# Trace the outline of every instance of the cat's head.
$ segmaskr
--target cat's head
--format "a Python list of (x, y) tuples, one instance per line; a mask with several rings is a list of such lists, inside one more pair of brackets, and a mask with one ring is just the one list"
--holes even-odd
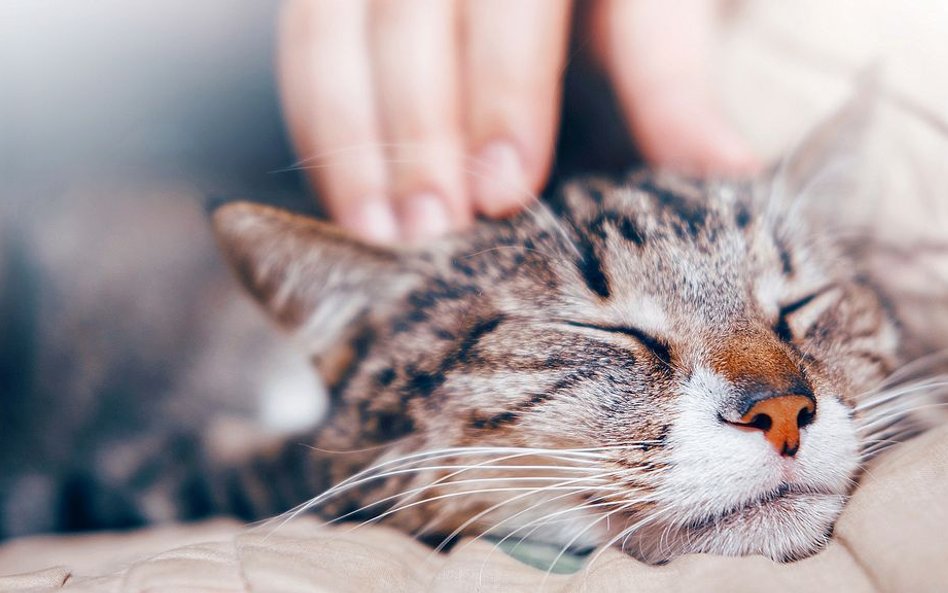
[[(345, 432), (365, 431), (366, 442), (394, 440), (400, 453), (483, 446), (484, 458), (460, 457), (471, 485), (453, 489), (439, 482), (436, 492), (467, 492), (433, 499), (413, 526), (444, 521), (439, 530), (461, 526), (474, 533), (495, 525), (494, 534), (530, 535), (576, 546), (611, 542), (650, 562), (697, 551), (792, 559), (813, 552), (824, 541), (854, 483), (862, 438), (853, 418), (856, 400), (885, 377), (897, 360), (897, 327), (880, 296), (838, 240), (824, 208), (846, 184), (827, 165), (849, 132), (836, 120), (766, 176), (751, 183), (695, 182), (643, 171), (618, 184), (591, 180), (569, 184), (550, 202), (508, 221), (487, 223), (419, 250), (388, 251), (359, 244), (323, 223), (259, 205), (236, 203), (217, 209), (213, 219), (224, 248), (246, 286), (279, 322), (303, 339), (330, 386)], [(418, 488), (449, 472), (445, 469), (399, 485)]]

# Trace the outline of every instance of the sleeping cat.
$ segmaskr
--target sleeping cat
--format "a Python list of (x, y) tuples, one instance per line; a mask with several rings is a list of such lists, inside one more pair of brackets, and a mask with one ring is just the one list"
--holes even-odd
[[(617, 545), (645, 561), (660, 562), (684, 553), (759, 554), (783, 561), (809, 555), (824, 543), (858, 475), (862, 452), (874, 442), (870, 395), (901, 363), (898, 322), (882, 291), (862, 272), (859, 260), (836, 236), (842, 212), (830, 214), (835, 192), (850, 190), (836, 154), (850, 149), (867, 103), (858, 100), (770, 173), (754, 182), (699, 182), (644, 170), (618, 182), (589, 179), (568, 184), (548, 202), (508, 221), (480, 223), (474, 230), (420, 249), (390, 251), (359, 244), (321, 222), (250, 202), (226, 204), (212, 214), (219, 241), (245, 287), (306, 349), (330, 390), (330, 413), (303, 450), (297, 438), (260, 464), (255, 510), (279, 511), (286, 501), (338, 484), (296, 511), (313, 508), (328, 517), (375, 518), (410, 532), (448, 537), (470, 534), (536, 538), (565, 547)], [(276, 488), (293, 475), (307, 486)]]
[[(857, 100), (763, 177), (749, 182), (701, 182), (645, 170), (617, 180), (586, 178), (571, 182), (515, 219), (480, 223), (472, 230), (417, 249), (387, 250), (363, 245), (314, 219), (260, 204), (224, 203), (211, 213), (219, 243), (246, 288), (307, 354), (330, 391), (329, 412), (320, 427), (245, 457), (224, 456), (192, 432), (208, 420), (175, 400), (178, 433), (136, 439), (137, 428), (112, 412), (128, 395), (123, 376), (141, 390), (155, 359), (149, 355), (117, 374), (90, 354), (92, 372), (41, 378), (57, 391), (78, 390), (89, 396), (74, 408), (92, 407), (91, 391), (102, 390), (112, 398), (98, 413), (121, 431), (78, 464), (52, 434), (46, 447), (64, 469), (50, 478), (0, 476), (0, 499), (6, 527), (22, 516), (40, 519), (11, 533), (42, 529), (112, 527), (229, 513), (250, 520), (312, 510), (327, 518), (381, 521), (442, 544), (461, 534), (543, 540), (567, 549), (613, 544), (650, 563), (692, 552), (763, 555), (785, 561), (813, 553), (825, 542), (867, 455), (916, 428), (900, 411), (893, 385), (905, 360), (922, 353), (899, 325), (897, 304), (866, 269), (862, 244), (853, 245), (845, 227), (853, 178), (848, 160), (867, 116), (867, 102)], [(269, 351), (236, 331), (243, 309), (211, 318), (191, 313), (185, 329), (152, 324), (157, 333), (136, 332), (135, 353), (154, 341), (175, 345), (167, 366), (181, 366), (197, 377), (172, 386), (156, 373), (154, 393), (180, 390), (189, 404), (209, 390), (218, 406), (235, 405), (243, 388), (240, 364)], [(113, 306), (115, 322), (178, 303), (136, 298), (130, 314)], [(168, 295), (188, 284), (175, 274), (169, 282), (148, 278), (155, 295)], [(107, 323), (100, 335), (80, 333), (93, 349), (109, 342), (118, 331)], [(186, 244), (171, 269), (205, 266)], [(63, 522), (43, 524), (40, 498), (51, 500)], [(203, 300), (196, 287), (183, 293), (179, 302)], [(25, 452), (30, 431), (23, 427), (14, 440)], [(53, 355), (45, 370), (71, 369)], [(137, 414), (153, 414), (160, 402), (151, 400)], [(182, 228), (180, 240), (196, 237), (194, 229)], [(78, 287), (90, 270), (78, 266)], [(207, 364), (213, 373), (190, 372)], [(53, 298), (51, 312), (65, 308)]]

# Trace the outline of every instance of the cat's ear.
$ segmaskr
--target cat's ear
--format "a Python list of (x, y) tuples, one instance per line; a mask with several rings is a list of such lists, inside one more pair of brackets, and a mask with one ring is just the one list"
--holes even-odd
[(771, 198), (784, 203), (801, 203), (819, 204), (854, 195), (858, 191), (860, 175), (871, 125), (876, 111), (880, 92), (877, 72), (873, 70), (863, 74), (857, 82), (855, 93), (845, 104), (808, 134), (777, 163), (772, 172), (772, 183)]
[(420, 279), (416, 274), (408, 270), (396, 253), (360, 243), (331, 225), (277, 208), (246, 202), (233, 202), (219, 207), (211, 213), (215, 233), (222, 249), (243, 285), (280, 325), (298, 333), (316, 353), (336, 342), (351, 322), (369, 309), (384, 306), (385, 302), (406, 291)]

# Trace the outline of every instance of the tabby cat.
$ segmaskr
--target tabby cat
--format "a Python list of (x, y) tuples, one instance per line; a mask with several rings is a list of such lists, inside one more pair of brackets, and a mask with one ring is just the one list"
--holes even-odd
[(901, 363), (899, 325), (882, 292), (861, 271), (859, 259), (837, 236), (839, 214), (828, 213), (839, 192), (853, 189), (839, 155), (852, 149), (869, 107), (858, 99), (767, 175), (751, 182), (700, 182), (644, 170), (617, 182), (590, 179), (569, 183), (548, 201), (509, 221), (483, 222), (472, 231), (417, 250), (388, 251), (359, 244), (319, 221), (251, 203), (229, 203), (213, 212), (214, 230), (242, 282), (279, 324), (293, 332), (330, 388), (330, 413), (305, 450), (291, 443), (276, 454), (307, 487), (278, 493), (275, 469), (257, 490), (269, 490), (271, 509), (336, 483), (335, 487), (296, 510), (316, 509), (328, 517), (369, 518), (444, 540), (463, 533), (538, 539), (568, 548), (615, 544), (647, 562), (660, 562), (684, 553), (760, 554), (782, 561), (806, 556), (823, 545), (857, 478), (862, 454), (873, 442), (878, 399), (866, 399)]
[[(647, 562), (662, 562), (684, 553), (755, 554), (786, 561), (811, 554), (825, 543), (867, 456), (915, 427), (897, 412), (901, 398), (890, 388), (908, 353), (892, 301), (866, 271), (862, 253), (843, 234), (853, 179), (849, 159), (867, 117), (869, 101), (855, 101), (764, 176), (752, 181), (698, 181), (646, 170), (618, 180), (584, 179), (569, 182), (515, 219), (479, 223), (473, 230), (417, 249), (388, 250), (361, 244), (323, 222), (278, 208), (244, 202), (220, 204), (211, 215), (218, 241), (244, 286), (304, 349), (329, 390), (329, 409), (320, 427), (247, 456), (221, 456), (209, 441), (184, 434), (134, 441), (134, 425), (121, 424), (124, 442), (90, 453), (85, 475), (0, 479), (0, 502), (7, 532), (120, 525), (230, 513), (249, 520), (314, 510), (326, 518), (384, 522), (443, 545), (461, 534), (540, 540), (571, 550), (612, 544)], [(235, 323), (191, 315), (191, 330), (170, 332), (163, 342), (178, 344), (174, 360), (187, 368), (205, 326)], [(220, 402), (242, 389), (234, 375), (212, 374)], [(44, 524), (41, 500), (51, 500), (65, 524)], [(51, 441), (47, 447), (72, 468), (71, 450)], [(110, 376), (98, 362), (85, 391)], [(234, 332), (214, 341), (221, 347), (241, 341)], [(107, 382), (114, 406), (127, 393)], [(155, 464), (131, 463), (149, 450)], [(131, 367), (125, 374), (141, 386), (141, 372)], [(233, 361), (262, 350), (243, 347)], [(193, 260), (191, 247), (181, 250), (181, 263)], [(179, 389), (195, 398), (193, 380)], [(175, 286), (152, 281), (164, 295)], [(177, 413), (182, 430), (189, 415)]]

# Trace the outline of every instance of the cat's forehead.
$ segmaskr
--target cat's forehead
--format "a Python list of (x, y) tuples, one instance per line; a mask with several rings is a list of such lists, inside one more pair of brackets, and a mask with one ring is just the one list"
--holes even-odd
[(761, 262), (768, 259), (755, 252), (760, 242), (768, 245), (766, 225), (756, 224), (749, 188), (733, 184), (713, 183), (651, 175), (642, 175), (620, 184), (580, 184), (566, 189), (559, 212), (575, 231), (582, 254), (579, 268), (588, 281), (592, 267), (604, 302), (619, 306), (624, 302), (644, 303), (661, 302), (663, 307), (694, 312), (709, 311), (716, 316), (734, 313), (743, 306), (742, 300), (754, 275), (763, 273)]
[(758, 198), (767, 189), (751, 183), (704, 181), (644, 172), (619, 182), (589, 179), (568, 184), (545, 203), (506, 223), (491, 223), (471, 242), (464, 242), (451, 255), (449, 282), (475, 283), (484, 302), (497, 302), (504, 311), (538, 317), (618, 319), (641, 326), (676, 326), (709, 329), (777, 309), (777, 300), (798, 270), (787, 270), (786, 260), (805, 257), (801, 250), (781, 237), (772, 205)]
[[(626, 239), (634, 234), (635, 255), (659, 255), (666, 253), (707, 258), (721, 251), (718, 242), (724, 239), (747, 235), (755, 216), (753, 195), (754, 187), (734, 183), (712, 182), (647, 172), (643, 172), (623, 182), (614, 184), (592, 183), (588, 186), (578, 185), (566, 189), (574, 208), (567, 213), (581, 229), (594, 230), (598, 220), (611, 221)], [(586, 203), (581, 206), (584, 196), (589, 196)]]

